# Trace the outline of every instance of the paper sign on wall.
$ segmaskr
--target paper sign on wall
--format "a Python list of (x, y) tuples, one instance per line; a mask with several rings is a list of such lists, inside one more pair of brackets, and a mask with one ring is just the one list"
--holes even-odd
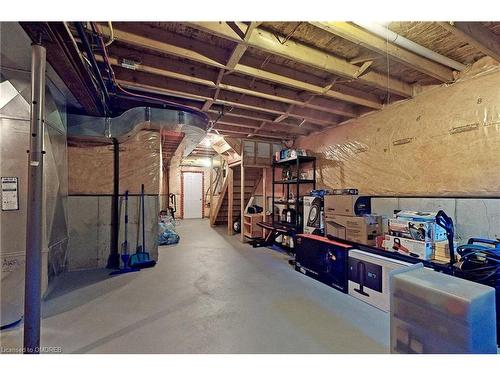
[(2, 211), (6, 211), (19, 210), (18, 187), (18, 177), (1, 177), (1, 182), (2, 204)]

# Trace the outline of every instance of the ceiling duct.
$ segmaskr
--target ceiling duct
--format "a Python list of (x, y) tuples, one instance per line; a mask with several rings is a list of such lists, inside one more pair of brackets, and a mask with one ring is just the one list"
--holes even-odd
[(127, 110), (119, 116), (115, 117), (98, 117), (82, 115), (68, 114), (68, 140), (71, 142), (77, 142), (97, 144), (102, 143), (111, 144), (114, 138), (121, 143), (132, 137), (142, 130), (149, 130), (158, 131), (165, 130), (181, 132), (185, 133), (186, 147), (184, 151), (184, 156), (189, 155), (205, 136), (208, 128), (208, 121), (202, 117), (196, 114), (184, 111), (171, 109), (163, 109), (147, 107), (138, 107)]

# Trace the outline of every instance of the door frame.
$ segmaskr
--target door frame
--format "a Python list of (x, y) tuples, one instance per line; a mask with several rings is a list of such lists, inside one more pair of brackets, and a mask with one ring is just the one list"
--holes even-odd
[(186, 170), (188, 171), (181, 171), (180, 177), (181, 193), (180, 212), (180, 216), (183, 220), (184, 218), (184, 174), (187, 173), (197, 173), (202, 174), (202, 180), (201, 178), (202, 188), (202, 200), (201, 213), (202, 219), (206, 217), (204, 213), (205, 209), (205, 198), (204, 175), (204, 171), (192, 171)]

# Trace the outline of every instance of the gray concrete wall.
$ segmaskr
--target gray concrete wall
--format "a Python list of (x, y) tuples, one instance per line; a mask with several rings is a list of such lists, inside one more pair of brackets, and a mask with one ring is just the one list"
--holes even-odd
[[(111, 221), (111, 196), (68, 196), (69, 238), (68, 270), (73, 270), (99, 268), (105, 267), (110, 251)], [(159, 201), (158, 196), (145, 196), (146, 249), (154, 259), (158, 261), (158, 246), (157, 242), (158, 232), (157, 216), (159, 211)], [(128, 236), (129, 248), (131, 253), (135, 252), (137, 241), (137, 235), (139, 215), (138, 206), (139, 196), (130, 196), (129, 201), (129, 215)], [(119, 241), (120, 247), (124, 240), (124, 227), (125, 201), (120, 202), (120, 222)], [(139, 233), (139, 244), (143, 243), (140, 231)]]
[(466, 242), (471, 237), (478, 237), (494, 239), (500, 237), (500, 199), (483, 199), (461, 198), (372, 198), (372, 212), (388, 217), (392, 217), (394, 210), (409, 210), (432, 211), (442, 210), (453, 219), (455, 226), (455, 238), (461, 244)]

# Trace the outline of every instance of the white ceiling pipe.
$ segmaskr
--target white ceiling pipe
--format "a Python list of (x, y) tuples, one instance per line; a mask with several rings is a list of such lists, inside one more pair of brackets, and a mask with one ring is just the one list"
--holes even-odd
[(441, 64), (452, 68), (456, 70), (461, 71), (465, 69), (466, 65), (439, 54), (408, 39), (396, 33), (381, 25), (375, 23), (361, 22), (354, 22), (359, 26), (373, 33), (390, 42)]

